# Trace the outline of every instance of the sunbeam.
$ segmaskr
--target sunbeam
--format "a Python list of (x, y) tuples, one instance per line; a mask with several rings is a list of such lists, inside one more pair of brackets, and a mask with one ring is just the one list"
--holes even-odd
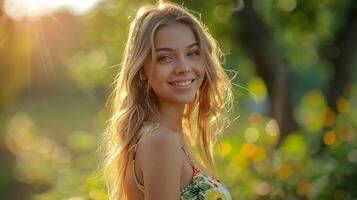
[(4, 5), (5, 11), (6, 14), (12, 18), (16, 20), (19, 20), (25, 17), (36, 17), (44, 15), (47, 15), (54, 11), (54, 10), (60, 6), (59, 1), (34, 0), (6, 0)]
[(5, 0), (4, 8), (6, 14), (15, 20), (20, 20), (25, 17), (35, 18), (41, 16), (45, 15), (49, 15), (53, 12), (63, 9), (67, 10), (73, 14), (80, 15), (84, 14), (94, 7), (100, 0), (72, 1), (74, 0), (16, 0)]
[[(57, 53), (66, 46), (64, 41), (72, 40), (67, 36), (74, 37), (70, 35), (78, 30), (78, 28), (68, 28), (71, 23), (78, 23), (75, 19), (77, 15), (84, 15), (97, 5), (101, 0), (88, 0), (84, 1), (62, 0), (4, 0), (4, 15), (0, 17), (0, 45), (6, 41), (9, 34), (11, 34), (13, 40), (23, 40), (23, 45), (30, 44), (31, 48), (23, 48), (27, 72), (27, 76), (28, 84), (39, 84), (43, 86), (47, 85), (42, 83), (46, 83), (57, 76), (56, 63), (58, 63), (61, 55)], [(14, 27), (10, 33), (5, 24), (6, 20)], [(73, 27), (81, 26), (79, 23)]]

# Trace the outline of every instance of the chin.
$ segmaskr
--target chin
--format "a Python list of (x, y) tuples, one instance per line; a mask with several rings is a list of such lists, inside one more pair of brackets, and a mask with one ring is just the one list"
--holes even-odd
[(190, 98), (189, 98), (177, 100), (177, 103), (186, 104), (192, 103), (194, 101), (194, 97)]
[(192, 93), (181, 94), (169, 93), (162, 94), (159, 98), (164, 101), (173, 104), (188, 104), (193, 102), (195, 98), (195, 93), (192, 92)]
[(174, 99), (172, 98), (166, 100), (174, 104), (188, 104), (193, 102), (194, 100), (194, 96), (193, 97), (189, 97), (175, 98)]

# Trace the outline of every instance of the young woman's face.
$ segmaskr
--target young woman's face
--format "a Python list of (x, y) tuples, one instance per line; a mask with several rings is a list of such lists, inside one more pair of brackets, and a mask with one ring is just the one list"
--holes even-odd
[(149, 82), (156, 95), (159, 97), (159, 100), (176, 104), (185, 104), (193, 101), (196, 93), (202, 83), (205, 74), (205, 70), (198, 43), (192, 30), (189, 26), (181, 23), (173, 23), (169, 25), (159, 28), (156, 32), (154, 40), (155, 46), (155, 50), (153, 59), (150, 54), (144, 64), (145, 77), (149, 77)]

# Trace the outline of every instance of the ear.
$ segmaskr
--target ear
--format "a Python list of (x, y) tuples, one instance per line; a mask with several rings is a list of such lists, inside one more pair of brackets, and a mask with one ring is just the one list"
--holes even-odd
[(140, 80), (147, 80), (147, 78), (144, 71), (143, 67), (142, 67), (139, 72), (139, 76)]

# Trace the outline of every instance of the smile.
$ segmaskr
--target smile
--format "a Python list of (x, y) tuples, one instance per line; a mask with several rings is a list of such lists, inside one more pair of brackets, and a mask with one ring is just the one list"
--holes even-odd
[(189, 88), (191, 86), (195, 79), (193, 79), (191, 80), (184, 81), (170, 82), (169, 84), (175, 87), (180, 88)]

